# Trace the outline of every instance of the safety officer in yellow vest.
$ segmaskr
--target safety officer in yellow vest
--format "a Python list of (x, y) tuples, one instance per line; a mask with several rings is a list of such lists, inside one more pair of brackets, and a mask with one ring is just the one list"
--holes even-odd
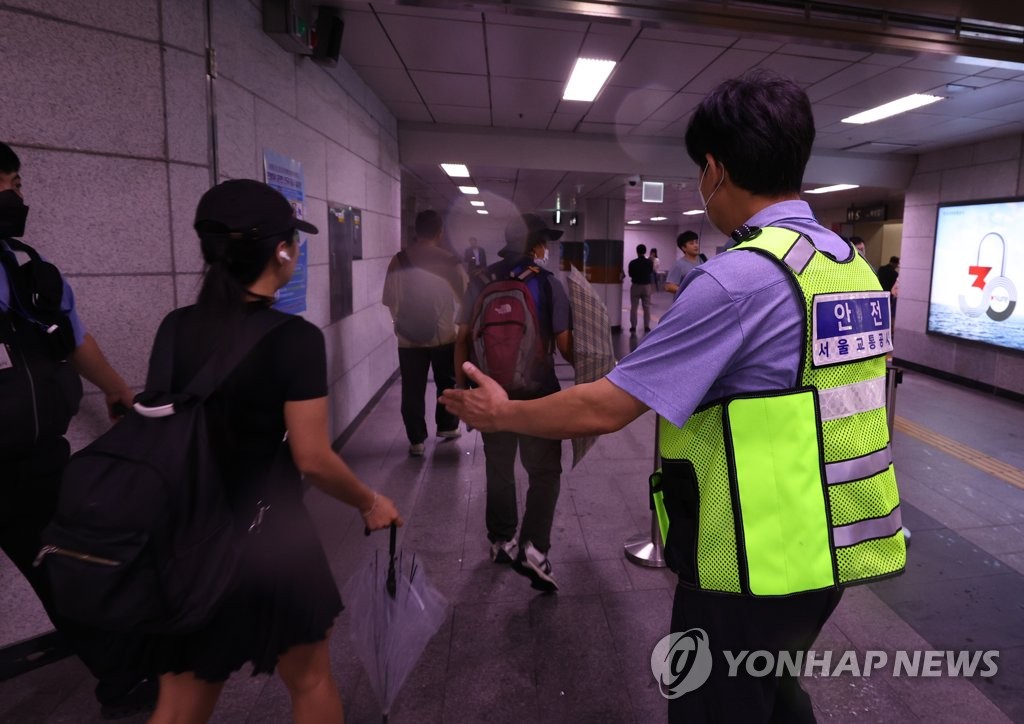
[(669, 522), (665, 555), (679, 579), (673, 606), (671, 632), (702, 629), (714, 663), (703, 685), (669, 700), (670, 722), (814, 722), (810, 700), (793, 675), (750, 677), (742, 666), (731, 669), (723, 652), (766, 651), (795, 658), (810, 647), (847, 586), (901, 573), (906, 555), (885, 415), (885, 355), (891, 348), (888, 300), (867, 264), (848, 243), (818, 223), (799, 193), (815, 133), (809, 99), (796, 83), (763, 72), (721, 83), (693, 114), (686, 135), (687, 152), (699, 169), (698, 189), (709, 221), (732, 238), (734, 246), (687, 274), (674, 303), (651, 334), (605, 378), (534, 401), (510, 401), (498, 386), (470, 365), (464, 368), (478, 389), (444, 392), (449, 409), (474, 427), (556, 438), (615, 432), (652, 408), (658, 413), (663, 471), (662, 489)]

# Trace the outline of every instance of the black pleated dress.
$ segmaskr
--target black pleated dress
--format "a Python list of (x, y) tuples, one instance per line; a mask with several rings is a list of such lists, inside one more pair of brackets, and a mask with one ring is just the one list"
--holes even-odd
[[(275, 475), (270, 475), (285, 433), (284, 402), (314, 399), (327, 395), (325, 344), (321, 330), (299, 317), (293, 317), (266, 335), (209, 401), (208, 416), (210, 431), (226, 481), (226, 492), (242, 530), (247, 529), (261, 503), (268, 506), (257, 535), (244, 535), (243, 556), (237, 589), (225, 599), (212, 621), (200, 630), (186, 635), (154, 637), (147, 643), (147, 669), (159, 673), (193, 672), (200, 679), (218, 683), (250, 661), (254, 665), (253, 674), (274, 672), (279, 656), (293, 645), (322, 641), (342, 608), (342, 602), (317, 533), (302, 500), (302, 480), (286, 450)], [(214, 327), (193, 306), (173, 311), (163, 323), (176, 316), (173, 388), (177, 391), (185, 387), (218, 344), (230, 344), (231, 335)], [(252, 304), (247, 312), (255, 312), (260, 305)]]

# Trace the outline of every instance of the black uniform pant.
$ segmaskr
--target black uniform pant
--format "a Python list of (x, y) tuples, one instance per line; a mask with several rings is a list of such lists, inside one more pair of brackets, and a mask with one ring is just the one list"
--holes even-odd
[(97, 699), (103, 704), (113, 703), (124, 696), (145, 676), (134, 667), (141, 642), (129, 637), (97, 631), (60, 617), (54, 610), (50, 587), (43, 570), (32, 565), (41, 547), (41, 533), (55, 513), (62, 474), (69, 456), (69, 445), (65, 439), (57, 438), (37, 445), (29, 457), (0, 459), (0, 547), (29, 582), (57, 630), (99, 681), (96, 690)]
[[(700, 591), (679, 585), (676, 590), (671, 623), (673, 633), (699, 627), (706, 632), (713, 662), (709, 679), (698, 688), (669, 701), (669, 721), (673, 723), (757, 723), (800, 724), (815, 721), (809, 696), (803, 691), (796, 676), (787, 675), (750, 676), (747, 672), (746, 659), (739, 665), (734, 664), (737, 676), (729, 677), (730, 667), (724, 651), (735, 657), (742, 652), (768, 651), (778, 660), (780, 652), (789, 652), (791, 657), (809, 649), (841, 599), (842, 591), (812, 592), (777, 598), (757, 598)], [(757, 663), (763, 665), (763, 657)]]
[(437, 431), (455, 430), (460, 420), (436, 400), (444, 390), (454, 387), (455, 382), (454, 359), (454, 343), (435, 347), (398, 348), (401, 383), (401, 411), (409, 442), (413, 444), (423, 443), (427, 437), (425, 397), (428, 373), (432, 368), (436, 389), (435, 406), (435, 422)]

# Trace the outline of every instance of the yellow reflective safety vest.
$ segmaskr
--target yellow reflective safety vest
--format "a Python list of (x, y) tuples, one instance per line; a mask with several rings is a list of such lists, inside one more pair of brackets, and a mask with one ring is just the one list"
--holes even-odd
[(759, 253), (777, 262), (789, 273), (803, 296), (805, 341), (796, 388), (745, 393), (699, 408), (681, 428), (660, 418), (659, 447), (663, 462), (659, 488), (668, 522), (665, 556), (682, 583), (702, 589), (756, 596), (778, 596), (861, 583), (901, 573), (907, 559), (886, 417), (885, 356), (891, 349), (889, 300), (866, 261), (855, 253), (852, 261), (838, 262), (817, 250), (806, 237), (792, 230), (766, 227), (754, 238), (737, 245), (726, 253)]

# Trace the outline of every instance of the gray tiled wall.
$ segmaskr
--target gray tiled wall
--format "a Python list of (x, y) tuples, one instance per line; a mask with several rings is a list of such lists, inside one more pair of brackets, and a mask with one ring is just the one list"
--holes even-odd
[[(149, 348), (158, 322), (168, 310), (194, 301), (202, 263), (192, 225), (195, 203), (211, 182), (205, 44), (205, 0), (15, 0), (0, 10), (0, 92), (5, 111), (0, 118), (0, 139), (12, 144), (21, 156), (30, 215), (26, 238), (60, 266), (74, 287), (82, 317), (111, 360), (134, 387), (143, 385)], [(400, 247), (399, 167), (396, 120), (344, 61), (329, 69), (288, 53), (262, 32), (258, 1), (215, 0), (211, 35), (218, 59), (214, 93), (219, 178), (262, 178), (263, 151), (269, 149), (300, 161), (304, 169), (307, 218), (326, 231), (329, 202), (363, 208), (363, 259), (354, 261), (354, 311), (349, 319), (330, 325), (327, 233), (311, 237), (307, 318), (322, 328), (328, 341), (333, 433), (340, 434), (398, 366), (389, 317), (378, 302), (388, 258)], [(91, 440), (105, 425), (98, 395), (92, 388), (71, 436), (76, 447)]]

